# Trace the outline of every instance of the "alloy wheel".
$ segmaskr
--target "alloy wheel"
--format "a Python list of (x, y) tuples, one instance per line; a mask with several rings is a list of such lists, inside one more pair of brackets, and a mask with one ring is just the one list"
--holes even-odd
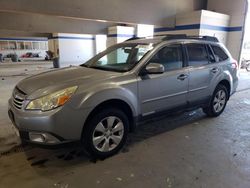
[(226, 100), (226, 94), (224, 90), (219, 90), (216, 94), (213, 101), (213, 107), (215, 112), (218, 113), (222, 111), (225, 106), (227, 98)]
[(99, 122), (96, 126), (94, 130), (92, 138), (93, 144), (96, 149), (101, 152), (108, 152), (114, 150), (119, 144), (122, 140), (124, 135), (124, 125), (122, 121), (117, 117), (113, 116), (109, 116)]

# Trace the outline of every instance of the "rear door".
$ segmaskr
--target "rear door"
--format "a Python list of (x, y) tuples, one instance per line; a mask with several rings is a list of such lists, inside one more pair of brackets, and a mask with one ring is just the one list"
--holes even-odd
[(187, 54), (188, 63), (189, 71), (188, 97), (188, 103), (191, 104), (196, 104), (202, 103), (208, 100), (211, 94), (210, 91), (210, 86), (213, 79), (218, 75), (219, 71), (219, 69), (216, 64), (211, 63), (215, 61), (214, 56), (209, 46), (205, 44), (201, 43), (186, 43), (185, 46)]

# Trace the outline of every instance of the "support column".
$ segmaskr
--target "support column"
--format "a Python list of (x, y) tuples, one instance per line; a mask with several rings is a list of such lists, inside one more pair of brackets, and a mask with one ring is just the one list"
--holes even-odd
[(115, 44), (120, 43), (126, 40), (135, 36), (135, 29), (134, 27), (126, 26), (112, 26), (114, 27), (109, 27), (108, 30), (108, 36), (107, 45), (108, 47)]

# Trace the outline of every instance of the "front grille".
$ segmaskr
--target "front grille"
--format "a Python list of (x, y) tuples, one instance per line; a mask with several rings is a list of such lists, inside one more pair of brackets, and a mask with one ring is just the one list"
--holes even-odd
[(14, 89), (13, 96), (13, 105), (18, 109), (22, 109), (23, 104), (25, 99), (25, 93), (18, 88), (17, 87)]

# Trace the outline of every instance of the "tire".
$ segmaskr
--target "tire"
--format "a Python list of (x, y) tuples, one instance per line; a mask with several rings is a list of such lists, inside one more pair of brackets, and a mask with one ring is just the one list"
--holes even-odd
[(229, 92), (225, 86), (221, 84), (219, 84), (216, 88), (211, 99), (209, 103), (209, 106), (205, 108), (203, 108), (203, 112), (206, 114), (210, 117), (217, 117), (222, 114), (227, 104), (227, 102), (229, 98)]
[(128, 118), (124, 112), (116, 108), (106, 108), (99, 111), (93, 116), (89, 119), (85, 126), (83, 133), (82, 139), (83, 145), (87, 152), (93, 157), (101, 159), (104, 159), (118, 153), (120, 149), (124, 146), (127, 139), (129, 127), (129, 122)]

